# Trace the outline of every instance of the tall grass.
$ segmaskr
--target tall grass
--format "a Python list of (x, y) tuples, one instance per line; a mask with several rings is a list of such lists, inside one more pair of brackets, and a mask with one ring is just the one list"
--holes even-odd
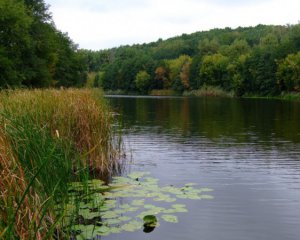
[(232, 97), (234, 96), (233, 92), (227, 92), (220, 87), (212, 86), (204, 86), (197, 90), (187, 91), (183, 93), (183, 96), (203, 97), (211, 97), (209, 96), (218, 97)]
[[(53, 225), (54, 220), (52, 215), (45, 206), (48, 201), (42, 202), (43, 196), (40, 197), (29, 184), (25, 176), (25, 173), (22, 167), (15, 157), (8, 141), (1, 130), (0, 137), (0, 188), (1, 192), (0, 199), (0, 239), (10, 239), (14, 238), (25, 239), (43, 239), (46, 235), (49, 228), (47, 227)], [(41, 212), (44, 207), (45, 211), (42, 217)]]
[(243, 97), (246, 98), (265, 99), (273, 99), (284, 100), (299, 101), (300, 99), (300, 93), (298, 92), (283, 92), (279, 95), (275, 95), (263, 96), (255, 94), (249, 94), (249, 93), (244, 95)]
[(74, 181), (85, 181), (91, 173), (104, 176), (119, 168), (119, 157), (120, 149), (118, 144), (114, 144), (114, 139), (111, 126), (112, 118), (108, 108), (100, 93), (95, 90), (80, 90), (70, 89), (68, 90), (24, 90), (6, 91), (0, 93), (0, 161), (1, 192), (0, 199), (1, 208), (0, 217), (0, 238), (39, 239), (52, 238), (54, 229), (60, 228), (56, 223), (58, 218), (54, 214), (54, 204), (66, 200), (67, 183)]
[(180, 94), (173, 90), (169, 89), (153, 89), (155, 90), (151, 90), (149, 94), (151, 96), (176, 96), (180, 95)]

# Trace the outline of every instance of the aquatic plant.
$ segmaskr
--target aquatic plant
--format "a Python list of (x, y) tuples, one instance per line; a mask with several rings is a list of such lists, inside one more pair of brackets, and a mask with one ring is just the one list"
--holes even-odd
[[(195, 188), (194, 184), (188, 183), (181, 187), (170, 186), (158, 186), (158, 180), (149, 176), (149, 173), (143, 172), (134, 172), (125, 177), (120, 176), (114, 177), (109, 185), (105, 185), (103, 181), (93, 180), (88, 182), (89, 190), (89, 194), (84, 194), (86, 188), (82, 183), (78, 182), (71, 183), (68, 190), (70, 198), (70, 202), (64, 206), (59, 205), (57, 210), (65, 213), (62, 221), (72, 235), (78, 239), (91, 239), (100, 236), (106, 236), (110, 234), (119, 233), (124, 231), (133, 232), (144, 228), (144, 232), (150, 232), (160, 225), (159, 222), (162, 220), (169, 223), (178, 223), (178, 218), (177, 213), (184, 213), (188, 212), (186, 205), (181, 203), (177, 203), (180, 199), (201, 200), (208, 200), (214, 197), (205, 193), (213, 190), (206, 188)], [(124, 203), (124, 199), (129, 199), (128, 203)], [(77, 210), (78, 215), (74, 214)]]
[(7, 124), (16, 122), (26, 126), (29, 123), (51, 135), (52, 137), (56, 137), (74, 143), (76, 148), (82, 156), (83, 163), (101, 172), (111, 171), (119, 165), (116, 161), (119, 150), (117, 145), (113, 145), (113, 136), (111, 127), (112, 119), (110, 112), (101, 95), (100, 91), (88, 89), (83, 89), (79, 90), (73, 89), (61, 90), (19, 90), (2, 92), (0, 98), (1, 102), (0, 107), (3, 116)]
[(118, 159), (119, 155), (119, 142), (115, 143), (111, 127), (112, 117), (100, 93), (93, 90), (61, 89), (63, 90), (28, 90), (4, 91), (0, 93), (0, 175), (1, 179), (0, 186), (1, 191), (0, 200), (0, 238), (11, 239), (15, 238), (28, 239), (41, 239), (50, 238), (61, 233), (58, 223), (62, 213), (54, 214), (54, 208), (58, 201), (63, 203), (69, 197), (65, 195), (68, 187), (66, 183), (77, 181), (85, 182), (89, 178), (91, 173), (98, 176), (106, 176), (119, 169)]
[(210, 96), (217, 97), (234, 97), (234, 93), (232, 92), (228, 92), (219, 87), (213, 86), (202, 86), (201, 88), (197, 90), (185, 91), (183, 94), (183, 96), (196, 97), (212, 97)]

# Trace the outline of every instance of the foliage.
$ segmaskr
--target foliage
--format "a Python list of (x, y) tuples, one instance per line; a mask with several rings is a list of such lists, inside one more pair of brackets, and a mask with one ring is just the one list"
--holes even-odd
[(201, 85), (204, 85), (219, 86), (223, 88), (228, 90), (229, 88), (227, 72), (228, 58), (218, 53), (219, 54), (208, 55), (203, 57), (202, 64), (199, 72), (200, 76)]
[(1, 238), (8, 239), (16, 238), (25, 239), (39, 239), (51, 237), (53, 231), (59, 229), (58, 221), (60, 217), (54, 214), (54, 206), (57, 201), (64, 202), (68, 199), (65, 194), (67, 190), (67, 183), (73, 181), (85, 181), (91, 172), (99, 176), (104, 176), (118, 170), (120, 166), (117, 160), (119, 156), (118, 142), (114, 142), (111, 126), (111, 115), (99, 92), (88, 90), (70, 90), (9, 90), (0, 92), (0, 174), (1, 180), (0, 187), (1, 191), (0, 200), (0, 226)]
[(221, 87), (209, 86), (204, 85), (199, 89), (197, 90), (187, 91), (182, 94), (185, 96), (203, 97), (211, 97), (209, 96), (218, 97), (231, 97), (233, 96), (232, 92), (228, 92), (224, 91)]
[(167, 90), (172, 89), (179, 93), (201, 89), (204, 85), (217, 86), (226, 91), (234, 91), (235, 96), (240, 96), (252, 94), (265, 96), (278, 95), (283, 91), (298, 91), (298, 87), (288, 86), (291, 76), (285, 76), (288, 71), (295, 71), (295, 77), (297, 70), (287, 65), (287, 61), (297, 61), (291, 57), (287, 60), (289, 54), (296, 55), (300, 50), (300, 24), (284, 26), (260, 25), (255, 27), (239, 28), (234, 29), (228, 28), (193, 33), (180, 36), (147, 44), (128, 46), (98, 51), (84, 51), (91, 72), (95, 70), (103, 72), (102, 82), (104, 89), (116, 90), (120, 89), (126, 92), (135, 92), (140, 90), (135, 83), (135, 76), (142, 71), (146, 71), (150, 77), (149, 84), (146, 88), (150, 92), (163, 89)]
[(150, 82), (150, 78), (151, 78), (149, 74), (145, 71), (141, 71), (139, 72), (138, 72), (135, 78), (135, 83), (137, 88), (142, 92), (146, 92), (149, 86)]
[(300, 51), (296, 54), (290, 54), (283, 60), (279, 62), (277, 73), (277, 77), (281, 90), (290, 92), (291, 91), (300, 91)]
[(120, 176), (113, 177), (111, 184), (105, 185), (103, 181), (95, 179), (88, 182), (88, 194), (84, 194), (86, 191), (86, 186), (79, 182), (70, 183), (68, 191), (70, 196), (70, 201), (64, 205), (59, 205), (57, 210), (65, 212), (64, 218), (62, 220), (63, 224), (68, 227), (71, 222), (74, 225), (69, 229), (65, 227), (66, 231), (70, 231), (76, 239), (90, 239), (122, 232), (134, 232), (144, 227), (144, 232), (150, 232), (160, 225), (160, 220), (170, 223), (177, 223), (179, 218), (174, 214), (189, 212), (185, 204), (176, 203), (181, 199), (200, 200), (210, 200), (214, 197), (206, 194), (213, 189), (205, 188), (196, 188), (193, 183), (189, 183), (181, 187), (176, 187), (172, 185), (166, 186), (158, 186), (158, 180), (149, 176), (150, 173), (144, 172), (133, 172), (126, 177)]
[(189, 78), (189, 74), (190, 66), (192, 61), (191, 57), (190, 57), (186, 55), (182, 55), (175, 59), (166, 61), (169, 71), (169, 76), (172, 88), (178, 91), (182, 91), (186, 89), (189, 89), (190, 85)]
[(78, 53), (76, 47), (66, 34), (59, 32), (52, 21), (48, 8), (43, 0), (2, 0), (0, 3), (0, 67), (0, 88), (25, 86), (32, 87), (67, 86), (80, 86), (84, 84), (86, 77), (86, 69), (85, 60), (80, 53)]

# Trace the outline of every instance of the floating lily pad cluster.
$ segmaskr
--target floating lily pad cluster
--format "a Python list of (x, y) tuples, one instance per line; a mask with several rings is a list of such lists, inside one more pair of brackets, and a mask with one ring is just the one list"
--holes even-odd
[[(187, 184), (182, 187), (168, 186), (160, 187), (157, 179), (150, 177), (148, 172), (134, 172), (125, 177), (114, 177), (110, 185), (106, 185), (100, 180), (90, 180), (87, 184), (79, 183), (72, 183), (69, 188), (70, 202), (63, 208), (64, 214), (63, 222), (66, 226), (71, 224), (71, 232), (76, 239), (93, 239), (99, 236), (103, 236), (124, 231), (133, 232), (144, 228), (144, 232), (149, 232), (159, 225), (159, 220), (171, 223), (178, 223), (178, 217), (174, 214), (188, 212), (185, 204), (175, 203), (180, 199), (190, 199), (194, 200), (209, 199), (213, 199), (212, 195), (204, 194), (213, 190), (206, 188), (197, 188), (191, 183)], [(123, 198), (128, 199), (128, 203), (121, 203)], [(153, 205), (156, 201), (159, 206)], [(168, 205), (168, 207), (160, 207), (163, 205)]]

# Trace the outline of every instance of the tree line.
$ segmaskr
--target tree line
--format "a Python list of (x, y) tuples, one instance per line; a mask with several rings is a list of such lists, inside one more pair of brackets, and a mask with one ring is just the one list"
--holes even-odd
[(83, 55), (78, 51), (77, 47), (68, 36), (67, 34), (63, 33), (56, 28), (47, 6), (43, 0), (0, 0), (0, 88), (13, 87), (34, 87), (81, 86), (86, 82), (87, 68), (86, 61)]
[(85, 57), (89, 72), (97, 72), (93, 85), (112, 90), (122, 89), (127, 92), (137, 92), (146, 93), (154, 89), (171, 89), (180, 92), (198, 89), (204, 86), (216, 86), (228, 91), (234, 92), (236, 96), (243, 96), (244, 94), (275, 95), (286, 92), (300, 91), (300, 24), (283, 26), (259, 25), (255, 27), (215, 29), (208, 31), (185, 34), (164, 41), (160, 39), (156, 42), (127, 46), (97, 51), (84, 50), (80, 51)]
[(234, 92), (236, 96), (242, 96), (246, 94), (271, 95), (276, 95), (282, 92), (300, 92), (300, 24), (283, 26), (259, 25), (255, 27), (215, 29), (191, 34), (186, 34), (165, 40), (160, 39), (155, 42), (130, 46), (122, 46), (110, 49), (95, 51), (79, 49), (66, 34), (56, 28), (48, 8), (44, 0), (0, 0), (0, 88), (13, 87), (57, 87), (84, 86), (87, 79), (87, 73), (94, 73), (93, 85), (108, 90), (122, 90), (128, 92), (139, 92), (144, 94), (157, 89), (171, 89), (181, 93), (185, 91), (196, 90), (206, 86), (215, 86), (227, 91)]

